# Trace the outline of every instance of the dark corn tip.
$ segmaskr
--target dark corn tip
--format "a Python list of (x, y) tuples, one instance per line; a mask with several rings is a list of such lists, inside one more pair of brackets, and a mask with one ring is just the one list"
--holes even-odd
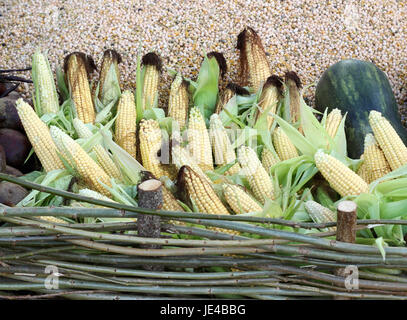
[(96, 71), (96, 65), (93, 59), (90, 55), (86, 55), (85, 53), (81, 52), (73, 52), (64, 57), (64, 64), (63, 68), (65, 73), (67, 72), (68, 64), (68, 62), (71, 56), (75, 55), (78, 58), (84, 63), (88, 75), (92, 73), (95, 69)]
[(104, 58), (105, 56), (109, 56), (113, 59), (116, 60), (119, 65), (122, 61), (122, 57), (121, 56), (116, 50), (112, 49), (108, 49), (104, 51)]
[(250, 95), (250, 92), (246, 89), (239, 85), (231, 82), (230, 81), (226, 87), (226, 89), (228, 89), (234, 92), (235, 94), (243, 96)]
[(142, 64), (145, 65), (151, 65), (156, 67), (158, 71), (161, 71), (162, 69), (162, 61), (160, 57), (154, 52), (150, 52), (148, 53), (142, 57)]
[(285, 73), (285, 81), (291, 80), (294, 81), (298, 89), (299, 87), (299, 90), (302, 86), (301, 80), (300, 79), (296, 72), (292, 71), (289, 71)]

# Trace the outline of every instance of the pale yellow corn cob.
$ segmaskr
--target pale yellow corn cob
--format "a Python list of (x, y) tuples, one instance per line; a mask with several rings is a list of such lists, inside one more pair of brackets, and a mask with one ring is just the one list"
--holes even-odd
[(191, 198), (196, 205), (199, 211), (204, 213), (221, 214), (229, 214), (228, 210), (223, 204), (220, 199), (215, 192), (211, 185), (197, 173), (187, 166), (183, 166), (180, 170), (181, 179), (182, 179), (185, 186), (185, 190), (190, 198)]
[(90, 188), (106, 196), (110, 196), (110, 192), (100, 183), (103, 183), (110, 187), (112, 186), (110, 179), (106, 172), (97, 164), (79, 144), (57, 127), (51, 126), (50, 132), (52, 137), (59, 149), (62, 155), (65, 156), (70, 165), (75, 169), (79, 178)]
[(80, 189), (78, 193), (79, 195), (92, 198), (109, 202), (117, 203), (117, 202), (106, 196), (96, 191), (86, 188), (82, 189)]
[(216, 105), (215, 112), (215, 113), (219, 114), (223, 109), (223, 108), (228, 102), (235, 94), (235, 92), (229, 88), (225, 88), (225, 89), (220, 95)]
[[(274, 85), (272, 81), (268, 81), (263, 85), (263, 89), (260, 98), (259, 102), (259, 106), (260, 110), (257, 111), (256, 120), (260, 117), (262, 113), (267, 111), (268, 114), (272, 113), (275, 114), (277, 110), (277, 107), (279, 99), (279, 88)], [(268, 129), (270, 130), (272, 126), (274, 121), (274, 117), (272, 115), (268, 115), (267, 118)], [(270, 77), (271, 78), (274, 76)]]
[(67, 224), (69, 223), (64, 220), (53, 216), (40, 216), (39, 218), (43, 220), (45, 220), (49, 222), (54, 223)]
[(47, 126), (37, 115), (31, 106), (20, 98), (16, 103), (16, 108), (20, 119), (25, 130), (27, 136), (31, 144), (45, 171), (48, 172), (58, 169), (64, 169), (63, 163), (59, 157), (57, 152), (57, 148), (50, 134), (50, 132)]
[(166, 187), (164, 187), (162, 188), (163, 200), (163, 205), (162, 209), (168, 211), (184, 211), (184, 210), (175, 197)]
[(122, 93), (117, 108), (117, 117), (115, 123), (115, 139), (116, 143), (126, 151), (134, 158), (136, 158), (137, 152), (136, 140), (137, 120), (136, 108), (133, 93), (129, 90), (127, 90)]
[(395, 170), (403, 165), (407, 164), (407, 148), (397, 133), (388, 120), (383, 117), (380, 112), (372, 110), (369, 115), (369, 122), (374, 134), (375, 138), (383, 152), (392, 170)]
[(264, 147), (262, 151), (261, 157), (261, 161), (263, 166), (266, 170), (267, 174), (268, 173), (270, 172), (270, 168), (279, 162), (280, 162), (280, 160), (277, 155), (275, 155), (272, 151), (265, 147)]
[[(99, 143), (92, 148), (95, 153), (96, 157), (98, 163), (109, 176), (116, 179), (121, 179), (121, 172), (112, 159), (108, 151)], [(80, 138), (87, 139), (91, 138), (93, 134), (89, 128), (87, 128), (85, 124), (79, 119), (75, 118), (73, 122), (74, 127), (79, 137)]]
[(341, 111), (339, 109), (335, 108), (328, 114), (326, 119), (325, 128), (327, 132), (330, 137), (334, 138), (336, 134), (342, 119)]
[(86, 66), (83, 56), (80, 54), (72, 53), (68, 58), (66, 65), (66, 74), (69, 86), (69, 89), (74, 103), (77, 116), (80, 119), (85, 123), (93, 123), (95, 120), (95, 112), (92, 99)]
[(190, 112), (188, 124), (188, 148), (191, 154), (203, 171), (213, 170), (213, 164), (211, 148), (210, 140), (208, 130), (207, 130), (204, 118), (201, 112), (198, 107), (193, 107)]
[[(228, 136), (228, 135), (218, 115), (216, 113), (211, 116), (210, 121), (210, 126), (209, 133), (213, 152), (215, 160), (215, 164), (221, 166), (228, 164), (236, 160), (236, 155)], [(240, 165), (237, 163), (225, 172), (226, 175), (232, 175), (238, 173), (240, 170)]]
[(117, 80), (119, 81), (119, 86), (120, 84), (120, 76), (118, 64), (121, 63), (121, 58), (119, 54), (114, 50), (109, 49), (104, 52), (102, 63), (99, 75), (99, 99), (101, 99), (102, 103), (104, 103), (108, 102), (109, 98), (110, 97), (106, 97), (106, 101), (103, 101), (104, 96), (105, 94), (104, 90), (105, 81), (110, 70), (112, 65), (113, 65), (114, 68), (117, 76)]
[(140, 143), (140, 150), (143, 167), (147, 169), (146, 170), (152, 173), (158, 179), (164, 176), (174, 179), (176, 175), (176, 171), (174, 166), (168, 163), (168, 164), (161, 163), (159, 156), (162, 146), (162, 135), (161, 130), (157, 121), (152, 119), (147, 120), (143, 119), (140, 123), (139, 137)]
[(261, 86), (271, 74), (269, 63), (260, 38), (256, 32), (251, 28), (247, 27), (238, 37), (238, 41), (237, 48), (240, 50), (241, 72), (247, 79), (252, 92), (257, 92)]
[(189, 166), (204, 179), (209, 183), (213, 183), (211, 181), (202, 170), (199, 166), (195, 160), (185, 148), (178, 144), (176, 144), (172, 146), (172, 160), (174, 164), (179, 171), (182, 166)]
[(240, 186), (229, 184), (223, 184), (223, 190), (225, 198), (228, 204), (236, 214), (251, 212), (257, 212), (262, 211), (262, 207), (244, 190)]
[(42, 114), (51, 113), (57, 113), (59, 110), (59, 102), (53, 75), (51, 70), (49, 64), (48, 60), (45, 54), (41, 53), (40, 51), (36, 51), (33, 56), (32, 61), (33, 66), (35, 65), (36, 70), (37, 70), (36, 74), (33, 74), (36, 78), (32, 80), (37, 84), (38, 88), (38, 93), (39, 97), (36, 97), (39, 101)]
[(370, 181), (374, 181), (391, 172), (391, 170), (383, 152), (377, 144), (373, 134), (367, 134), (364, 141), (364, 158), (366, 163), (367, 169), (370, 175)]
[(142, 57), (142, 63), (144, 67), (143, 94), (142, 99), (142, 105), (144, 110), (154, 107), (154, 103), (158, 98), (158, 93), (159, 95), (158, 88), (160, 75), (161, 63), (160, 59), (155, 53), (151, 52)]
[(369, 189), (368, 184), (358, 175), (353, 171), (346, 166), (340, 161), (333, 157), (329, 155), (324, 153), (322, 150), (318, 150), (314, 156), (316, 166), (326, 180), (335, 191), (339, 193), (342, 197), (352, 195), (358, 195), (362, 193), (368, 193)]
[(298, 152), (296, 148), (292, 142), (290, 140), (286, 134), (281, 128), (282, 127), (278, 127), (274, 130), (273, 137), (273, 144), (278, 155), (281, 160), (282, 161), (297, 157), (299, 156)]
[(371, 182), (370, 177), (369, 170), (367, 166), (366, 162), (364, 159), (364, 154), (362, 154), (360, 158), (360, 159), (364, 161), (362, 163), (359, 167), (356, 173), (367, 183), (369, 184)]
[[(312, 200), (310, 200), (305, 202), (305, 208), (307, 212), (311, 218), (315, 223), (320, 223), (335, 222), (337, 221), (336, 214), (329, 209)], [(329, 231), (332, 232), (336, 231), (336, 227), (325, 228)]]
[(185, 127), (188, 113), (189, 106), (188, 87), (186, 83), (181, 75), (177, 74), (177, 75), (171, 85), (168, 106), (168, 116), (172, 118), (177, 121), (179, 125), (181, 130)]
[(272, 181), (269, 175), (264, 168), (259, 160), (255, 151), (249, 147), (243, 146), (238, 149), (238, 160), (242, 168), (241, 173), (246, 177), (249, 182), (250, 188), (257, 200), (264, 204), (267, 199), (274, 199), (274, 189)]

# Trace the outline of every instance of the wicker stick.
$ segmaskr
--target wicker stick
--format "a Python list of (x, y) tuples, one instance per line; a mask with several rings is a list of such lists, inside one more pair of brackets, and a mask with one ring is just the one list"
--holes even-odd
[[(352, 201), (343, 201), (339, 203), (337, 210), (337, 233), (336, 240), (338, 241), (350, 243), (355, 243), (356, 237), (356, 228), (357, 212), (356, 214), (357, 207), (356, 203)], [(346, 278), (347, 274), (346, 268), (339, 268), (334, 271), (335, 275)], [(337, 296), (335, 299), (340, 300), (350, 300), (350, 298)], [(344, 284), (346, 287), (345, 279)]]

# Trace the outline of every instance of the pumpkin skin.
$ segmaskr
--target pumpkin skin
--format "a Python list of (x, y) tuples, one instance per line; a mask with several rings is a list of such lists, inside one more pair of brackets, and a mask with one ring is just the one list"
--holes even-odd
[(341, 109), (343, 115), (347, 113), (345, 128), (347, 139), (348, 156), (355, 159), (359, 158), (364, 151), (364, 139), (366, 134), (372, 132), (369, 123), (368, 118), (370, 110), (378, 110), (392, 125), (405, 144), (407, 144), (407, 130), (403, 127), (395, 98), (388, 79), (384, 72), (380, 70), (377, 66), (370, 62), (353, 59), (348, 59), (337, 62), (328, 68), (322, 75), (316, 87), (315, 97), (316, 109), (322, 113), (327, 107), (329, 111), (335, 108)]

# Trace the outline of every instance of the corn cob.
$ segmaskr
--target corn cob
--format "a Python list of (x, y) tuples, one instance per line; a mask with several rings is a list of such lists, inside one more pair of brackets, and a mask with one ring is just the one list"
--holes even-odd
[(80, 191), (77, 193), (82, 196), (88, 197), (99, 200), (110, 202), (117, 203), (117, 202), (106, 196), (100, 193), (90, 189), (86, 188), (78, 190)]
[(199, 211), (204, 213), (221, 214), (230, 214), (226, 208), (221, 201), (210, 184), (197, 173), (188, 166), (183, 166), (180, 170), (179, 175), (181, 184), (185, 187), (185, 190), (188, 196), (196, 205)]
[(267, 173), (270, 173), (270, 168), (279, 162), (280, 162), (280, 160), (277, 155), (275, 155), (272, 151), (265, 147), (264, 147), (262, 151), (261, 157), (261, 161), (263, 166), (266, 170)]
[(368, 184), (358, 175), (353, 171), (346, 166), (341, 162), (335, 158), (329, 155), (324, 153), (322, 150), (318, 150), (314, 156), (316, 166), (323, 176), (334, 190), (339, 193), (342, 197), (352, 195), (358, 195), (362, 193), (368, 193), (369, 189)]
[(199, 166), (195, 160), (185, 148), (181, 146), (178, 142), (174, 143), (173, 141), (172, 150), (172, 160), (178, 170), (183, 166), (188, 166), (198, 174), (209, 183), (213, 183), (211, 181), (202, 170)]
[(64, 165), (58, 155), (56, 146), (51, 137), (50, 132), (47, 126), (38, 116), (30, 105), (25, 102), (21, 98), (16, 101), (16, 107), (18, 114), (29, 140), (45, 171), (48, 172), (58, 169), (64, 169)]
[(216, 105), (215, 112), (215, 113), (219, 114), (227, 104), (232, 97), (236, 94), (242, 96), (246, 96), (251, 94), (244, 88), (234, 83), (230, 82), (226, 87), (225, 89), (220, 95)]
[(168, 116), (172, 118), (177, 121), (179, 125), (181, 130), (185, 127), (188, 113), (189, 105), (188, 87), (188, 83), (185, 81), (181, 75), (177, 74), (177, 75), (171, 85), (168, 106)]
[(39, 217), (42, 221), (43, 220), (53, 223), (68, 224), (65, 220), (52, 216), (41, 216)]
[[(305, 208), (307, 212), (311, 218), (315, 223), (320, 223), (335, 222), (337, 221), (336, 214), (329, 209), (312, 200), (310, 200), (305, 202)], [(325, 228), (329, 231), (332, 232), (336, 231), (336, 227)]]
[(362, 154), (360, 158), (360, 159), (364, 161), (362, 163), (359, 167), (356, 173), (367, 183), (369, 184), (371, 182), (370, 179), (369, 169), (368, 168), (365, 160), (364, 159), (364, 154)]
[[(234, 150), (232, 146), (226, 131), (218, 115), (216, 113), (211, 116), (210, 121), (210, 128), (209, 133), (213, 152), (215, 160), (215, 164), (221, 166), (228, 164), (236, 160), (236, 155)], [(238, 173), (240, 170), (240, 164), (236, 163), (224, 173), (227, 175), (232, 175)]]
[(369, 181), (374, 181), (391, 172), (391, 170), (383, 152), (378, 145), (373, 135), (371, 134), (367, 134), (364, 141), (364, 156), (368, 172), (370, 176)]
[(88, 78), (88, 72), (90, 67), (94, 68), (93, 60), (89, 57), (82, 53), (74, 52), (66, 57), (64, 66), (69, 88), (74, 104), (77, 115), (77, 117), (85, 123), (93, 123), (95, 120), (95, 113)]
[(52, 137), (61, 153), (77, 173), (78, 177), (91, 189), (100, 193), (106, 196), (110, 196), (110, 192), (100, 183), (103, 183), (110, 187), (112, 186), (110, 179), (106, 172), (96, 163), (80, 145), (60, 129), (52, 125), (50, 131)]
[(137, 124), (136, 119), (136, 108), (134, 98), (134, 96), (130, 90), (127, 90), (122, 93), (117, 108), (117, 116), (115, 124), (115, 139), (116, 143), (126, 151), (135, 159), (137, 154), (136, 137)]
[(248, 179), (251, 190), (257, 200), (264, 204), (267, 199), (274, 199), (274, 189), (272, 181), (269, 175), (264, 168), (259, 160), (255, 151), (249, 147), (243, 146), (238, 149), (238, 160), (242, 168), (241, 172)]
[(153, 107), (155, 102), (158, 97), (158, 87), (160, 74), (162, 66), (161, 60), (155, 52), (151, 52), (143, 56), (142, 61), (144, 68), (143, 91), (142, 102), (143, 110), (145, 110)]
[(36, 71), (33, 75), (33, 80), (36, 85), (38, 89), (36, 92), (40, 96), (36, 97), (40, 104), (40, 108), (43, 114), (50, 113), (57, 113), (59, 110), (59, 102), (55, 84), (52, 72), (50, 68), (48, 60), (46, 56), (39, 51), (36, 51), (33, 56), (32, 61), (32, 65), (35, 66)]
[(330, 137), (334, 138), (336, 134), (342, 119), (341, 111), (339, 109), (335, 108), (329, 113), (326, 119), (325, 128), (327, 132)]
[(383, 152), (392, 170), (395, 170), (403, 165), (407, 164), (407, 148), (392, 126), (387, 119), (384, 118), (381, 113), (376, 111), (372, 110), (369, 115), (369, 122), (374, 134), (375, 138)]
[(271, 76), (271, 72), (268, 60), (260, 38), (256, 32), (251, 28), (247, 26), (238, 36), (237, 47), (240, 51), (240, 67), (241, 76), (245, 84), (248, 83), (252, 92), (257, 92), (263, 83)]
[(104, 89), (105, 82), (112, 65), (115, 70), (119, 84), (120, 86), (120, 76), (118, 64), (122, 62), (122, 60), (120, 54), (114, 50), (109, 49), (105, 51), (104, 51), (102, 63), (100, 71), (99, 82), (99, 98), (102, 102), (104, 104), (110, 100), (110, 97), (105, 97), (105, 91), (104, 93), (105, 87)]
[(277, 127), (274, 132), (273, 135), (273, 143), (275, 148), (278, 155), (281, 160), (282, 161), (297, 157), (299, 156), (298, 152), (296, 148), (292, 142), (290, 140), (286, 134), (281, 128), (282, 127)]
[(176, 171), (173, 165), (161, 163), (159, 156), (161, 154), (162, 144), (162, 135), (161, 130), (157, 121), (152, 119), (147, 120), (143, 119), (140, 123), (139, 137), (140, 143), (140, 148), (142, 163), (144, 167), (156, 177), (159, 179), (163, 176), (167, 176), (171, 179), (175, 178), (176, 174)]
[[(285, 74), (285, 82), (287, 87), (289, 91), (290, 111), (290, 115), (291, 121), (293, 123), (297, 123), (300, 119), (300, 101), (301, 95), (300, 90), (302, 86), (301, 82), (298, 76), (295, 72), (291, 71), (290, 71)], [(300, 126), (298, 131), (302, 132), (302, 128)]]
[[(278, 101), (279, 101), (281, 87), (282, 83), (282, 79), (279, 77), (274, 75), (269, 77), (263, 86), (262, 92), (260, 98), (259, 106), (260, 110), (257, 111), (256, 120), (261, 116), (261, 114), (267, 110), (267, 112), (275, 114), (277, 110)], [(274, 117), (272, 115), (268, 115), (267, 118), (268, 129), (270, 130), (272, 126), (274, 121)]]
[[(116, 179), (121, 179), (121, 172), (112, 159), (108, 151), (100, 144), (96, 144), (93, 148), (94, 153), (95, 151), (96, 158), (98, 163), (109, 176)], [(72, 121), (79, 138), (87, 139), (91, 138), (93, 134), (92, 134), (91, 130), (87, 128), (83, 122), (77, 118)]]
[(209, 136), (203, 116), (199, 108), (193, 107), (190, 112), (188, 124), (188, 147), (191, 154), (194, 158), (203, 171), (213, 170), (213, 164), (210, 140)]
[(257, 212), (262, 211), (262, 207), (245, 191), (239, 186), (230, 184), (223, 184), (223, 190), (225, 198), (228, 204), (236, 214), (251, 212)]
[(184, 211), (184, 210), (178, 202), (174, 195), (165, 187), (162, 188), (163, 200), (163, 210), (172, 211), (180, 211), (180, 212)]

